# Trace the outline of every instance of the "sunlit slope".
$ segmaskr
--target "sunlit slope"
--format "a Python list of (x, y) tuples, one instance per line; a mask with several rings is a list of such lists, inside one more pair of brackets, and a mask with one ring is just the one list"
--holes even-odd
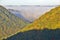
[(17, 31), (24, 27), (28, 24), (30, 23), (26, 22), (23, 20), (17, 17), (11, 13), (5, 8), (1, 6), (0, 7), (0, 40), (3, 38), (16, 33)]
[(60, 6), (57, 7), (52, 9), (48, 12), (47, 12), (38, 19), (36, 20), (31, 24), (27, 26), (21, 30), (19, 31), (22, 32), (27, 31), (35, 29), (38, 30), (42, 30), (46, 28), (49, 29), (55, 29), (60, 28)]

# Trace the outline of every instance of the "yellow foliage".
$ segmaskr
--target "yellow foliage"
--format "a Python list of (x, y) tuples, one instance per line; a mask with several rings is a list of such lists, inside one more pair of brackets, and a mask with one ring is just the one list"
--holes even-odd
[(60, 6), (57, 7), (53, 9), (48, 12), (47, 12), (38, 19), (36, 20), (31, 24), (27, 26), (21, 30), (19, 31), (22, 32), (35, 29), (38, 30), (42, 30), (46, 28), (49, 29), (55, 29), (60, 28)]

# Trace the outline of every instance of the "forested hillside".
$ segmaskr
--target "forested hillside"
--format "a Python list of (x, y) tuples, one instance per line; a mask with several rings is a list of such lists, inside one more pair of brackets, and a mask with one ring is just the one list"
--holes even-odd
[(24, 27), (28, 24), (29, 24), (29, 22), (25, 22), (25, 21), (19, 18), (11, 13), (5, 8), (2, 6), (0, 6), (0, 39), (1, 40), (1, 38), (3, 38), (16, 33), (17, 31), (18, 33), (18, 30), (22, 29)]

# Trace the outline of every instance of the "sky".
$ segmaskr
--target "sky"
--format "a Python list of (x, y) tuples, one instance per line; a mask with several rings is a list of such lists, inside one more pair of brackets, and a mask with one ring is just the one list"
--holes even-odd
[(0, 0), (0, 5), (60, 5), (60, 0)]

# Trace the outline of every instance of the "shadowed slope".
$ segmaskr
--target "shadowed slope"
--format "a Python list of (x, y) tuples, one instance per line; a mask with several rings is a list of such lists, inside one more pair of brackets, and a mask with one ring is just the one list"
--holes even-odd
[(11, 13), (5, 8), (1, 6), (0, 7), (0, 40), (3, 38), (16, 33), (16, 32), (28, 24), (30, 23), (24, 21), (21, 19), (17, 17)]
[(45, 29), (43, 30), (32, 30), (24, 32), (20, 32), (12, 36), (5, 39), (3, 40), (60, 40), (60, 29), (52, 30)]
[(50, 10), (51, 11), (47, 12), (38, 19), (36, 20), (31, 24), (27, 26), (21, 30), (19, 31), (22, 32), (34, 29), (38, 30), (42, 30), (46, 28), (49, 29), (55, 29), (60, 28), (60, 6), (59, 6), (55, 8)]

